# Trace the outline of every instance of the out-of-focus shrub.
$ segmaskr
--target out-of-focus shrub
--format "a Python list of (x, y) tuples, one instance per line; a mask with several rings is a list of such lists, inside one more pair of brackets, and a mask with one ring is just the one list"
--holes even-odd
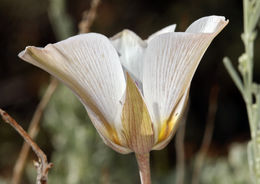
[(242, 144), (234, 144), (231, 148), (230, 150), (227, 158), (220, 158), (216, 160), (207, 160), (204, 167), (203, 168), (201, 174), (201, 184), (247, 184), (251, 183), (249, 169), (247, 159), (247, 146)]

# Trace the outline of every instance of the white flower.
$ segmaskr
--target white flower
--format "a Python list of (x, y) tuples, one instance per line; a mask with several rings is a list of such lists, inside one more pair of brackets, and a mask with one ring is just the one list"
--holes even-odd
[(175, 25), (169, 26), (158, 32), (152, 35), (146, 40), (142, 40), (134, 33), (128, 30), (125, 30), (111, 38), (111, 40), (101, 34), (93, 33), (84, 34), (75, 36), (54, 44), (50, 44), (43, 48), (39, 48), (30, 46), (20, 53), (19, 57), (28, 62), (39, 67), (60, 79), (64, 83), (73, 90), (87, 110), (89, 116), (100, 135), (106, 144), (115, 150), (121, 153), (125, 153), (134, 152), (139, 154), (148, 153), (150, 150), (161, 149), (167, 145), (175, 133), (176, 125), (187, 100), (191, 81), (195, 71), (204, 53), (216, 35), (225, 27), (228, 22), (224, 17), (216, 16), (208, 16), (200, 19), (191, 24), (185, 32), (174, 32)]

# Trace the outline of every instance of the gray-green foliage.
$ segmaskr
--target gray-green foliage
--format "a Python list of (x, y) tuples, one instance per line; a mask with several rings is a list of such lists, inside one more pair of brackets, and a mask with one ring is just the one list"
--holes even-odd
[(138, 180), (137, 166), (134, 159), (133, 155), (121, 155), (108, 148), (102, 141), (97, 132), (88, 118), (85, 110), (82, 105), (69, 89), (62, 85), (60, 85), (53, 97), (46, 111), (43, 124), (46, 130), (49, 132), (53, 148), (53, 152), (51, 157), (51, 161), (54, 165), (49, 174), (49, 182), (52, 183), (74, 184), (87, 183), (93, 184), (104, 183), (123, 183), (125, 184), (136, 183)]
[(260, 85), (254, 82), (253, 81), (254, 55), (254, 43), (257, 34), (256, 27), (258, 23), (260, 15), (260, 0), (243, 0), (244, 20), (244, 31), (241, 36), (243, 42), (245, 47), (245, 52), (239, 57), (238, 62), (239, 62), (238, 69), (242, 77), (242, 81), (241, 79), (236, 71), (231, 64), (231, 62), (228, 58), (224, 58), (224, 63), (234, 82), (237, 86), (242, 95), (246, 105), (249, 122), (252, 140), (248, 143), (248, 159), (249, 167), (253, 181), (258, 184), (260, 183)]
[(201, 175), (201, 184), (247, 184), (251, 183), (249, 170), (247, 162), (247, 152), (246, 145), (238, 144), (234, 144), (231, 148), (230, 150), (227, 158), (220, 158), (216, 160), (207, 160), (202, 170)]
[(7, 181), (4, 179), (0, 178), (0, 184), (7, 184)]
[[(199, 183), (202, 184), (251, 184), (250, 174), (247, 162), (247, 144), (235, 144), (231, 146), (227, 157), (209, 158), (205, 158), (203, 166), (200, 172), (200, 178)], [(164, 176), (157, 179), (154, 183), (157, 184), (170, 184), (175, 183), (176, 179), (176, 170), (171, 170), (164, 174)], [(187, 161), (185, 173), (185, 184), (189, 184), (192, 183), (192, 161), (189, 165)]]

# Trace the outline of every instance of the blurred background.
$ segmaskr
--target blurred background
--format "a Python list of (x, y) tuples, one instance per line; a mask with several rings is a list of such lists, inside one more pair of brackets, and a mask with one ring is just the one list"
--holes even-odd
[[(251, 183), (247, 164), (245, 143), (250, 139), (249, 129), (245, 106), (243, 100), (224, 67), (222, 60), (224, 56), (229, 56), (236, 67), (238, 58), (244, 50), (240, 37), (243, 30), (243, 20), (242, 1), (234, 0), (156, 0), (102, 0), (97, 10), (97, 16), (91, 28), (91, 32), (97, 32), (110, 37), (126, 28), (131, 29), (144, 39), (156, 31), (168, 25), (177, 23), (176, 31), (185, 31), (189, 24), (201, 17), (211, 15), (223, 15), (230, 21), (226, 28), (218, 35), (206, 52), (196, 72), (191, 86), (189, 108), (186, 120), (186, 126), (179, 126), (185, 128), (184, 147), (185, 175), (183, 183), (190, 183), (194, 175), (194, 163), (201, 146), (208, 120), (210, 102), (217, 108), (215, 116), (210, 119), (214, 122), (212, 138), (199, 174), (199, 183)], [(33, 45), (42, 47), (49, 43), (54, 43), (69, 36), (77, 34), (78, 30), (78, 25), (82, 17), (82, 13), (90, 8), (91, 0), (0, 0), (0, 7), (0, 49), (0, 107), (14, 117), (27, 130), (36, 107), (45, 91), (50, 79), (47, 73), (19, 59), (16, 55), (28, 45)], [(137, 165), (133, 154), (127, 155), (121, 155), (113, 151), (104, 144), (89, 120), (83, 107), (68, 89), (60, 84), (46, 109), (40, 124), (40, 129), (36, 141), (56, 166), (50, 171), (50, 183), (63, 183), (78, 184), (83, 183), (118, 184), (139, 183)], [(175, 137), (164, 150), (151, 152), (151, 158), (152, 178), (154, 183), (166, 184), (177, 183), (182, 174), (179, 165), (180, 157), (176, 156)], [(0, 130), (0, 183), (7, 183), (12, 175), (12, 171), (24, 140), (8, 125), (2, 123)], [(34, 183), (36, 174), (31, 160), (36, 159), (34, 154), (30, 153), (21, 183)], [(255, 81), (259, 82), (260, 76), (260, 42), (257, 38), (255, 48)], [(61, 15), (61, 19), (54, 18)]]

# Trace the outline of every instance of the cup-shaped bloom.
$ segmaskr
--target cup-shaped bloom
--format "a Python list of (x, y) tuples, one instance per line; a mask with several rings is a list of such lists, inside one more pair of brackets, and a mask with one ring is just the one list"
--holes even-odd
[(19, 54), (19, 57), (26, 61), (43, 69), (58, 78), (74, 91), (86, 109), (91, 120), (100, 135), (106, 144), (115, 150), (121, 153), (135, 152), (139, 154), (147, 153), (151, 150), (156, 150), (161, 149), (166, 146), (173, 136), (178, 122), (187, 100), (191, 81), (195, 71), (204, 53), (216, 35), (225, 27), (228, 22), (224, 17), (216, 16), (208, 16), (200, 19), (191, 24), (185, 32), (174, 32), (175, 25), (169, 26), (159, 31), (152, 35), (146, 40), (142, 40), (134, 33), (128, 30), (124, 30), (110, 39), (100, 34), (94, 33), (83, 34), (75, 36), (54, 44), (50, 44), (43, 48), (29, 46)]

